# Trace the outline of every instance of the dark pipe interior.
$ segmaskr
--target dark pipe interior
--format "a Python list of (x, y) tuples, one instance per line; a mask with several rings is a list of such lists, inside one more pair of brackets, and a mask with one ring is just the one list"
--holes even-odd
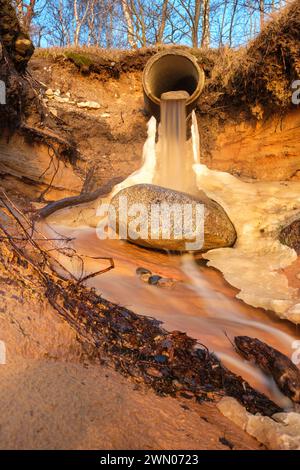
[(147, 79), (151, 92), (156, 98), (160, 99), (161, 95), (166, 92), (171, 91), (185, 90), (191, 95), (193, 94), (197, 87), (199, 76), (197, 68), (194, 65), (189, 59), (183, 56), (169, 55), (160, 57), (160, 59), (153, 63), (148, 73)]

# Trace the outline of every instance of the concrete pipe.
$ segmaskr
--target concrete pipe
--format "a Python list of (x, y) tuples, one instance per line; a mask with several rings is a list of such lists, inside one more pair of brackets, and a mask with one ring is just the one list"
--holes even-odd
[(160, 120), (160, 99), (162, 94), (171, 91), (186, 91), (189, 95), (186, 103), (187, 117), (195, 107), (198, 99), (204, 87), (205, 77), (203, 70), (198, 64), (196, 58), (190, 54), (182, 50), (175, 49), (157, 53), (147, 62), (143, 74), (143, 86), (145, 105), (147, 110), (150, 114), (155, 116), (157, 120)]

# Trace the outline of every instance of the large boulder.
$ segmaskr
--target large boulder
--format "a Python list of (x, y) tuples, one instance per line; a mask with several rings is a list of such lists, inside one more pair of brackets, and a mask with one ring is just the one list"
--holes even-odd
[[(115, 229), (119, 236), (139, 245), (156, 249), (176, 251), (205, 251), (216, 248), (232, 246), (236, 239), (236, 232), (234, 227), (223, 208), (216, 202), (208, 198), (204, 192), (200, 192), (197, 197), (177, 191), (150, 184), (139, 184), (124, 189), (117, 193), (111, 200), (111, 209), (110, 226)], [(174, 213), (170, 212), (170, 216), (166, 215), (166, 207), (174, 208)], [(203, 216), (199, 225), (199, 214)], [(158, 213), (156, 208), (160, 208)], [(172, 215), (176, 213), (176, 218)]]

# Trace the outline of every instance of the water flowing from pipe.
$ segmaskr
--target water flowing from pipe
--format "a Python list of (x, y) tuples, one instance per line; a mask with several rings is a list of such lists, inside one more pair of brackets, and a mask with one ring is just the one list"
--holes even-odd
[(186, 101), (189, 95), (185, 92), (179, 91), (175, 92), (164, 93), (161, 97), (161, 121), (159, 129), (159, 138), (157, 148), (157, 162), (154, 180), (154, 183), (163, 187), (194, 194), (197, 188), (196, 181), (196, 176), (193, 170), (193, 156), (187, 145), (187, 130)]

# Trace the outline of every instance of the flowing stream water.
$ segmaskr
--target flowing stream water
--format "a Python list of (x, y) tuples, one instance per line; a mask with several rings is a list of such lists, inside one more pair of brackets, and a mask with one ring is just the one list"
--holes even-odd
[[(116, 267), (107, 273), (89, 280), (88, 285), (96, 288), (105, 298), (129, 308), (138, 313), (154, 317), (162, 321), (166, 329), (184, 331), (215, 352), (230, 369), (239, 374), (257, 388), (266, 393), (282, 406), (288, 408), (291, 404), (279, 391), (271, 379), (260, 372), (258, 368), (247, 363), (235, 352), (231, 342), (235, 335), (247, 335), (256, 337), (277, 348), (290, 357), (293, 352), (293, 342), (300, 338), (295, 324), (280, 319), (272, 312), (267, 309), (253, 307), (236, 298), (240, 290), (233, 287), (226, 281), (220, 271), (208, 266), (201, 254), (190, 254), (178, 255), (154, 251), (136, 246), (125, 241), (115, 239), (99, 240), (95, 228), (100, 220), (94, 217), (101, 200), (93, 204), (64, 210), (50, 217), (44, 229), (50, 234), (57, 236), (57, 232), (73, 239), (72, 245), (85, 260), (84, 275), (105, 267), (107, 262), (96, 257), (112, 257)], [(152, 117), (148, 125), (148, 138), (144, 148), (144, 164), (140, 169), (114, 188), (106, 202), (121, 189), (139, 183), (155, 183), (163, 186), (194, 193), (197, 184), (218, 201), (222, 200), (224, 209), (230, 208), (232, 200), (236, 208), (232, 213), (233, 221), (239, 229), (238, 234), (241, 241), (227, 254), (229, 267), (224, 277), (232, 276), (238, 254), (255, 258), (249, 247), (249, 225), (243, 222), (239, 230), (240, 210), (236, 203), (247, 192), (247, 204), (254, 204), (256, 217), (259, 205), (253, 195), (251, 184), (238, 181), (233, 181), (231, 175), (211, 171), (199, 163), (199, 137), (195, 119), (193, 115), (192, 137), (187, 145), (186, 131), (185, 100), (177, 96), (162, 100), (162, 121), (157, 145), (155, 141), (156, 123)], [(300, 289), (300, 280), (296, 277), (300, 269), (299, 259), (287, 251), (291, 259), (285, 264), (295, 267), (272, 271), (271, 280), (278, 275), (285, 288), (279, 300), (287, 303), (294, 301), (294, 293)], [(160, 288), (143, 282), (136, 273), (137, 267), (144, 267), (161, 276), (176, 279), (171, 288)], [(259, 265), (255, 274), (260, 284), (259, 276), (263, 274), (264, 290), (273, 294), (269, 273)], [(68, 269), (78, 274), (83, 268), (78, 260), (66, 257), (60, 259)], [(256, 231), (257, 221), (253, 233), (253, 254), (262, 249)], [(252, 282), (249, 266), (240, 266), (239, 275)], [(281, 248), (276, 245), (270, 252), (274, 259)], [(263, 188), (259, 186), (255, 191), (264, 200)], [(232, 191), (231, 199), (222, 199), (224, 193)], [(213, 250), (205, 256), (210, 260), (210, 254), (220, 250)], [(286, 267), (281, 258), (282, 269)]]

